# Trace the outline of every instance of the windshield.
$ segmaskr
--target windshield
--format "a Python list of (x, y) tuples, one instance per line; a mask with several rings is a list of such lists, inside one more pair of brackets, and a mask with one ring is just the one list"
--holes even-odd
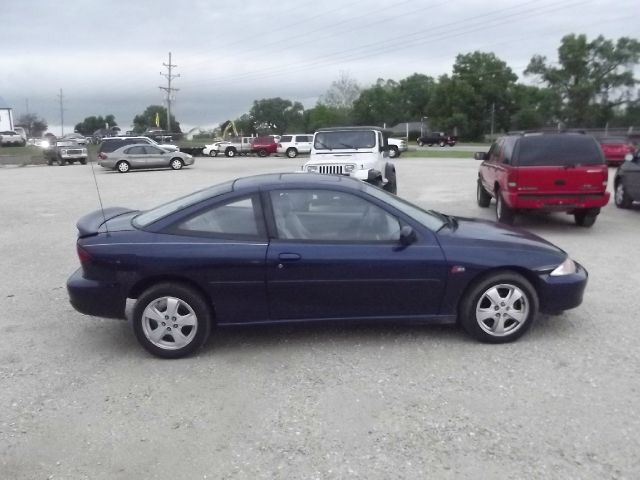
[(216, 196), (232, 191), (233, 180), (225, 183), (203, 189), (186, 196), (173, 200), (136, 216), (133, 221), (134, 227), (143, 228), (177, 211)]
[(412, 218), (432, 231), (436, 231), (443, 227), (446, 223), (440, 216), (429, 212), (392, 194), (363, 182), (365, 192), (381, 200), (399, 210)]
[(519, 151), (516, 164), (520, 166), (563, 166), (584, 165), (603, 164), (604, 160), (601, 149), (593, 137), (582, 135), (542, 135), (522, 138), (518, 147)]
[(375, 147), (376, 143), (376, 136), (374, 130), (360, 130), (350, 131), (346, 130), (342, 131), (319, 132), (315, 134), (314, 148), (317, 150), (349, 149), (370, 149)]

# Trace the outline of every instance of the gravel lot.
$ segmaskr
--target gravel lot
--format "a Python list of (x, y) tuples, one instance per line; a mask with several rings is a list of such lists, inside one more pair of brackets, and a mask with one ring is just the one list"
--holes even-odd
[[(469, 479), (488, 478), (577, 479), (640, 478), (640, 388), (639, 319), (640, 211), (619, 211), (611, 202), (591, 229), (577, 228), (569, 215), (520, 217), (516, 223), (553, 241), (586, 266), (591, 275), (583, 306), (557, 317), (541, 317), (526, 336), (514, 344), (493, 346), (476, 343), (455, 327), (373, 325), (269, 327), (217, 330), (198, 356), (167, 362), (150, 356), (137, 343), (126, 322), (87, 317), (75, 312), (68, 302), (64, 281), (78, 265), (75, 250), (75, 220), (99, 206), (90, 166), (0, 168), (0, 245), (0, 298), (2, 342), (0, 362), (0, 479), (258, 479), (262, 478), (311, 479), (409, 479), (418, 478)], [(182, 171), (137, 171), (124, 175), (95, 169), (104, 204), (146, 208), (210, 184), (251, 173), (295, 170), (303, 159), (269, 158), (203, 158)], [(476, 207), (475, 190), (478, 162), (461, 159), (400, 159), (397, 163), (400, 196), (449, 214), (493, 218), (494, 210)]]

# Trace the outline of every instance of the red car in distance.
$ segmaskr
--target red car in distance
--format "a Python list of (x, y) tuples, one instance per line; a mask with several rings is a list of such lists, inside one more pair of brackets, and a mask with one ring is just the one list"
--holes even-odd
[(607, 164), (615, 166), (620, 165), (624, 162), (625, 156), (629, 153), (634, 154), (636, 149), (634, 145), (625, 137), (605, 137), (598, 140), (604, 153)]
[(277, 152), (277, 143), (272, 136), (266, 136), (262, 137), (256, 137), (251, 143), (251, 152), (256, 154), (261, 157), (265, 157)]

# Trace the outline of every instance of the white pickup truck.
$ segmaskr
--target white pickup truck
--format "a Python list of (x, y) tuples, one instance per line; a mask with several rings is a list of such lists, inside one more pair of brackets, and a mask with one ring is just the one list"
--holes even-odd
[(408, 151), (408, 145), (406, 140), (402, 138), (392, 138), (390, 137), (386, 139), (389, 146), (388, 153), (390, 158), (396, 158), (400, 156), (402, 152)]
[(303, 165), (302, 170), (309, 173), (348, 175), (381, 187), (392, 193), (397, 193), (397, 182), (395, 166), (389, 162), (389, 145), (382, 129), (378, 127), (360, 126), (356, 127), (340, 127), (319, 129), (314, 135), (309, 160)]
[(251, 142), (256, 137), (235, 137), (223, 143), (221, 142), (219, 146), (219, 153), (224, 153), (228, 157), (234, 157), (239, 154), (247, 154), (251, 152), (252, 147)]

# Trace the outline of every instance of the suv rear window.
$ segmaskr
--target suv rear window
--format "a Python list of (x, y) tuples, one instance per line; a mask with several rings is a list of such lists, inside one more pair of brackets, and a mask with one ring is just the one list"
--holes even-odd
[(292, 140), (292, 136), (289, 136), (285, 135), (280, 138), (280, 143), (291, 142)]
[(604, 159), (601, 149), (593, 137), (582, 135), (541, 135), (537, 136), (524, 137), (519, 140), (515, 164), (519, 166), (568, 166), (598, 164), (604, 164)]

